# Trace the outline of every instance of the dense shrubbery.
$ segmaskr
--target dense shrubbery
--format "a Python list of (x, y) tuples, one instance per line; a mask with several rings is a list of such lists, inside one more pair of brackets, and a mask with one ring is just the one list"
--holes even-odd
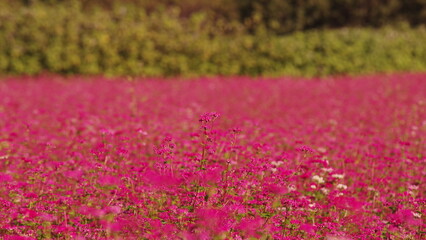
[(408, 22), (413, 25), (417, 25), (426, 22), (426, 0), (412, 0), (408, 1), (402, 0), (241, 0), (239, 6), (242, 19), (249, 19), (257, 15), (268, 28), (278, 33), (284, 33), (299, 30), (315, 28), (345, 27), (352, 26), (362, 26), (375, 27), (402, 22)]
[(175, 6), (181, 8), (183, 17), (190, 15), (192, 13), (201, 11), (209, 13), (210, 16), (235, 20), (248, 24), (250, 28), (259, 23), (278, 33), (282, 33), (305, 29), (327, 27), (358, 26), (363, 26), (374, 27), (401, 22), (407, 22), (413, 25), (417, 25), (422, 23), (426, 23), (426, 0), (412, 0), (408, 1), (404, 0), (240, 0), (236, 1), (216, 0), (199, 0), (195, 1), (191, 0), (158, 0), (154, 1), (148, 0), (21, 0), (17, 2), (29, 4), (37, 2), (41, 2), (53, 4), (60, 2), (70, 2), (77, 1), (86, 9), (97, 7), (101, 7), (107, 9), (111, 9), (114, 5), (126, 3), (130, 4), (150, 10)]
[(94, 74), (151, 76), (196, 75), (300, 75), (307, 76), (350, 73), (361, 73), (399, 71), (417, 71), (426, 70), (426, 30), (421, 27), (416, 29), (402, 28), (396, 30), (392, 28), (372, 29), (345, 29), (330, 31), (318, 30), (284, 36), (273, 35), (263, 27), (258, 27), (253, 34), (248, 34), (241, 24), (234, 22), (226, 22), (219, 19), (213, 23), (202, 13), (193, 14), (183, 20), (177, 7), (147, 14), (139, 9), (120, 6), (111, 10), (94, 9), (83, 11), (80, 4), (63, 4), (52, 7), (36, 4), (26, 8), (13, 8), (8, 5), (0, 6), (0, 74), (36, 74), (44, 71), (66, 74)]

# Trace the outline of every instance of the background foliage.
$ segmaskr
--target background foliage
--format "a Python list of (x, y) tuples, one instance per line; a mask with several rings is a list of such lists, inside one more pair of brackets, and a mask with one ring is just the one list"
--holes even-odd
[[(414, 15), (392, 27), (371, 28), (343, 27), (335, 30), (320, 28), (301, 32), (294, 30), (309, 28), (314, 21), (302, 20), (307, 24), (299, 24), (297, 17), (279, 22), (289, 23), (287, 27), (279, 25), (274, 31), (270, 28), (275, 24), (268, 18), (275, 18), (272, 9), (294, 9), (290, 7), (272, 7), (269, 15), (261, 15), (262, 9), (275, 2), (287, 3), (293, 6), (299, 1), (269, 1), (263, 5), (260, 1), (239, 1), (233, 12), (233, 7), (208, 1), (199, 1), (190, 8), (191, 1), (158, 1), (168, 7), (148, 6), (149, 1), (140, 1), (136, 4), (145, 4), (146, 8), (122, 4), (116, 5), (111, 1), (102, 1), (103, 6), (92, 2), (64, 0), (61, 4), (56, 1), (43, 1), (0, 2), (0, 74), (37, 74), (45, 71), (63, 74), (92, 74), (150, 76), (171, 76), (180, 75), (187, 76), (210, 75), (259, 75), (274, 76), (283, 75), (306, 76), (319, 76), (333, 74), (351, 74), (398, 71), (426, 71), (426, 31), (424, 26), (413, 27), (409, 24), (415, 24)], [(251, 12), (255, 12), (253, 16), (244, 22), (238, 21), (237, 17), (250, 16)], [(350, 19), (354, 25), (367, 23), (354, 17)], [(370, 23), (385, 21), (377, 15)], [(346, 24), (336, 22), (333, 27)], [(405, 15), (401, 12), (398, 16), (403, 19)], [(302, 7), (310, 6), (308, 0)], [(317, 26), (327, 26), (326, 21)], [(339, 18), (337, 12), (330, 15)], [(292, 30), (291, 34), (279, 34)], [(319, 4), (326, 1), (311, 1)], [(172, 7), (181, 3), (181, 7)], [(420, 12), (416, 18), (422, 18)], [(339, 1), (348, 3), (355, 1)]]
[(279, 33), (285, 33), (297, 30), (302, 30), (316, 28), (330, 28), (354, 26), (359, 27), (377, 27), (402, 22), (406, 22), (413, 26), (426, 23), (426, 0), (412, 0), (408, 1), (404, 0), (236, 0), (232, 1), (220, 0), (210, 1), (212, 0), (157, 0), (155, 1), (147, 0), (33, 0), (19, 0), (17, 2), (28, 6), (39, 2), (46, 3), (53, 5), (60, 3), (73, 2), (77, 1), (82, 5), (84, 9), (90, 9), (94, 7), (100, 7), (106, 9), (111, 9), (118, 5), (128, 4), (151, 11), (173, 7), (178, 7), (181, 11), (181, 17), (187, 17), (196, 12), (204, 11), (214, 18), (222, 18), (232, 21), (238, 21), (247, 25), (252, 28), (259, 23), (263, 24), (270, 30)]

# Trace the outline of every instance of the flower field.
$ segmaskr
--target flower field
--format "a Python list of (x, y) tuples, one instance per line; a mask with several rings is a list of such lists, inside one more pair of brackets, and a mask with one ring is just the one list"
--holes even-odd
[(285, 79), (211, 78), (179, 81), (149, 79), (138, 81), (50, 77), (3, 79), (0, 84), (0, 239), (268, 239), (322, 239), (331, 240), (364, 239), (426, 239), (426, 74), (397, 74), (356, 77), (340, 77), (324, 79)]

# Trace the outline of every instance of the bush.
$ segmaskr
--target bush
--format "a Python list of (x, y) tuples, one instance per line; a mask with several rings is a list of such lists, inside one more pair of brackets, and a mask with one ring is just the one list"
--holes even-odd
[(316, 28), (357, 27), (377, 27), (404, 22), (408, 23), (413, 26), (426, 23), (426, 0), (412, 0), (408, 1), (400, 0), (243, 0), (239, 2), (239, 9), (242, 20), (250, 21), (254, 16), (258, 18), (258, 22), (263, 24), (277, 33), (286, 33), (301, 30)]
[(207, 13), (211, 19), (221, 18), (231, 21), (237, 20), (253, 30), (260, 25), (266, 26), (269, 30), (279, 34), (302, 30), (317, 28), (355, 27), (377, 27), (405, 22), (415, 26), (426, 23), (426, 0), (311, 0), (240, 0), (236, 1), (218, 0), (158, 0), (154, 1), (148, 0), (21, 0), (14, 1), (28, 6), (38, 2), (50, 4), (77, 2), (85, 9), (90, 9), (94, 7), (101, 7), (105, 9), (111, 9), (118, 5), (129, 4), (142, 8), (150, 12), (156, 9), (165, 9), (173, 7), (181, 8), (181, 17), (187, 17), (194, 13), (202, 11)]
[(148, 14), (140, 9), (121, 6), (109, 11), (95, 8), (89, 11), (84, 11), (79, 3), (50, 6), (38, 4), (25, 8), (14, 8), (8, 5), (0, 6), (0, 74), (37, 74), (44, 71), (63, 74), (105, 74), (111, 76), (123, 75), (146, 76), (165, 76), (230, 75), (257, 75), (275, 76), (279, 75), (316, 76), (335, 74), (352, 74), (397, 71), (419, 71), (426, 70), (426, 30), (421, 27), (415, 29), (403, 28), (362, 29), (318, 30), (282, 36), (272, 34), (263, 28), (257, 28), (254, 34), (248, 34), (241, 24), (219, 20), (213, 24), (204, 13), (191, 14), (188, 18), (182, 19), (178, 8), (172, 8)]

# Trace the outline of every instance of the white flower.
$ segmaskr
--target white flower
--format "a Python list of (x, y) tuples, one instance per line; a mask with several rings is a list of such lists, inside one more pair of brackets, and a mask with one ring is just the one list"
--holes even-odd
[(332, 177), (334, 178), (343, 179), (344, 178), (344, 174), (333, 174)]
[(337, 189), (342, 189), (343, 190), (347, 189), (347, 186), (343, 184), (339, 184), (335, 187), (337, 187)]
[(271, 168), (272, 173), (278, 172), (277, 171), (277, 169), (275, 168)]
[(321, 188), (320, 190), (326, 195), (329, 193), (329, 189), (325, 188)]
[(283, 164), (285, 162), (281, 161), (272, 161), (271, 164), (275, 166), (276, 167), (277, 167)]
[(291, 192), (296, 190), (296, 186), (292, 185), (289, 185), (288, 187), (288, 191), (290, 191)]
[(325, 183), (324, 179), (321, 177), (317, 175), (314, 175), (312, 178), (312, 180), (320, 184)]
[(141, 129), (139, 129), (138, 132), (140, 134), (146, 136), (148, 135), (148, 132), (144, 131)]
[(318, 188), (314, 185), (309, 186), (313, 189), (314, 189)]
[(322, 168), (322, 171), (329, 173), (333, 171), (333, 168)]
[(327, 149), (323, 147), (320, 147), (316, 149), (321, 153), (325, 153), (327, 150)]
[(417, 218), (421, 218), (421, 214), (420, 213), (412, 212), (413, 216)]

